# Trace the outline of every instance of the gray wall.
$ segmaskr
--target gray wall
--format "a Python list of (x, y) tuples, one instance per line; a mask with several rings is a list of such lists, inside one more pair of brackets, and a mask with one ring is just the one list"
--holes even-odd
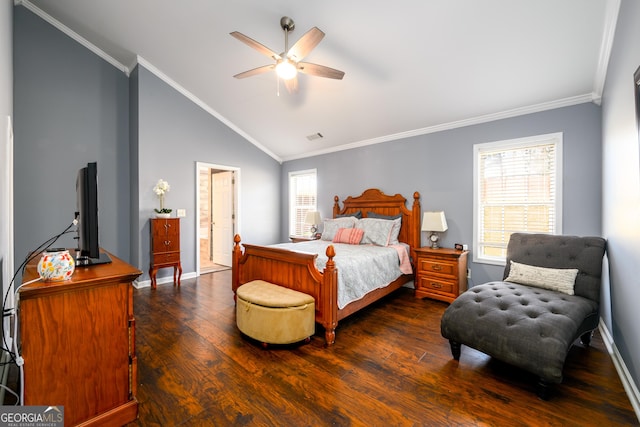
[[(600, 108), (592, 104), (579, 105), (430, 134), (309, 158), (285, 162), (283, 166), (283, 199), (282, 240), (287, 236), (287, 178), (290, 171), (317, 168), (319, 209), (323, 218), (331, 215), (334, 195), (338, 195), (342, 201), (347, 195), (357, 195), (367, 188), (378, 188), (389, 194), (401, 193), (410, 200), (415, 191), (420, 192), (422, 210), (444, 210), (449, 228), (442, 236), (442, 245), (453, 248), (454, 243), (467, 243), (471, 249), (473, 228), (473, 144), (558, 132), (563, 132), (563, 234), (588, 235), (601, 235), (601, 142)], [(503, 268), (485, 264), (471, 263), (472, 284), (501, 278)], [(423, 232), (423, 243), (426, 236)]]
[[(149, 255), (149, 219), (158, 202), (151, 189), (159, 178), (167, 179), (172, 186), (167, 198), (167, 207), (187, 209), (187, 217), (182, 220), (182, 263), (184, 273), (195, 273), (196, 239), (196, 161), (240, 168), (240, 215), (238, 221), (244, 240), (259, 243), (270, 243), (278, 239), (280, 210), (280, 164), (244, 139), (143, 67), (134, 68), (130, 78), (23, 7), (14, 9), (15, 139), (15, 208), (16, 264), (20, 263), (30, 250), (71, 223), (75, 209), (75, 182), (77, 170), (90, 161), (97, 161), (99, 173), (100, 245), (146, 272), (140, 280), (148, 279)], [(56, 246), (76, 246), (71, 235), (59, 240)], [(160, 270), (159, 278), (171, 274), (170, 270)]]
[[(15, 233), (15, 263), (19, 264), (28, 253), (50, 237), (61, 232), (72, 222), (76, 208), (75, 180), (78, 169), (93, 161), (98, 161), (100, 236), (100, 245), (125, 260), (129, 260), (129, 222), (128, 81), (127, 76), (23, 7), (14, 7), (14, 113), (15, 155), (14, 159)], [(54, 246), (76, 247), (75, 241), (68, 234)]]
[(632, 0), (622, 0), (612, 54), (609, 65), (603, 99), (603, 224), (604, 237), (608, 238), (609, 276), (611, 314), (607, 327), (612, 332), (615, 344), (637, 386), (640, 387), (640, 313), (638, 306), (640, 291), (638, 269), (640, 262), (640, 179), (638, 130), (636, 124), (633, 90), (633, 74), (640, 64), (640, 28), (637, 21), (640, 16), (640, 3)]
[(138, 126), (139, 106), (138, 97), (139, 93), (138, 88), (138, 70), (137, 67), (130, 73), (129, 86), (129, 101), (130, 123), (129, 131), (130, 179), (130, 210), (129, 215), (130, 219), (130, 228), (129, 232), (130, 238), (130, 263), (137, 266), (141, 265), (139, 248), (140, 246), (140, 235), (138, 230), (139, 206), (139, 197), (138, 166), (139, 162), (138, 149)]
[(9, 183), (4, 174), (11, 169), (11, 160), (8, 154), (8, 144), (6, 125), (8, 116), (13, 116), (13, 86), (12, 63), (12, 32), (13, 26), (12, 21), (13, 7), (11, 2), (0, 2), (0, 173), (2, 177), (0, 184), (0, 287), (3, 296), (9, 285), (10, 278), (13, 274), (14, 269), (8, 259), (12, 249), (9, 239), (10, 229), (10, 204)]
[[(137, 250), (140, 262), (138, 266), (144, 271), (149, 267), (149, 219), (153, 214), (153, 209), (159, 207), (158, 200), (152, 190), (159, 178), (167, 180), (172, 187), (165, 199), (165, 206), (172, 209), (185, 208), (188, 215), (181, 220), (181, 248), (183, 274), (195, 271), (197, 237), (195, 208), (197, 195), (196, 162), (202, 162), (240, 168), (239, 223), (243, 241), (262, 244), (275, 242), (280, 234), (279, 224), (280, 212), (280, 164), (188, 99), (142, 66), (137, 66), (137, 74), (132, 74), (131, 78), (137, 78), (137, 121), (137, 157), (139, 161), (132, 183), (137, 182), (138, 202), (136, 222), (140, 239)], [(158, 272), (158, 278), (173, 274), (169, 268)], [(146, 272), (142, 279), (149, 277)]]

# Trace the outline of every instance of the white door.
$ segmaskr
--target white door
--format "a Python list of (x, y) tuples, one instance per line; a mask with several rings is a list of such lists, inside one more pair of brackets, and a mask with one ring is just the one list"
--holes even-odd
[(226, 266), (231, 266), (232, 262), (233, 233), (234, 213), (234, 171), (214, 171), (212, 175), (212, 222), (211, 226), (212, 234), (211, 238), (212, 246), (212, 259), (214, 263)]

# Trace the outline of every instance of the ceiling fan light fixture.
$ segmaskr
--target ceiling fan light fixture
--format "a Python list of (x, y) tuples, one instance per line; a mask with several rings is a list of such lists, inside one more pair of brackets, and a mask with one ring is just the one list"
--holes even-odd
[(278, 63), (275, 68), (278, 76), (284, 80), (289, 80), (294, 78), (297, 74), (297, 68), (290, 60), (286, 59)]
[(341, 80), (344, 76), (344, 72), (325, 66), (301, 61), (312, 51), (325, 35), (319, 28), (313, 27), (308, 31), (290, 47), (288, 43), (289, 34), (296, 26), (291, 18), (285, 16), (281, 18), (280, 25), (285, 35), (285, 50), (279, 54), (240, 32), (232, 31), (230, 35), (266, 56), (275, 61), (268, 65), (264, 65), (232, 76), (239, 79), (265, 73), (275, 69), (278, 80), (282, 78), (287, 89), (291, 94), (297, 92), (298, 86), (297, 73), (332, 79)]

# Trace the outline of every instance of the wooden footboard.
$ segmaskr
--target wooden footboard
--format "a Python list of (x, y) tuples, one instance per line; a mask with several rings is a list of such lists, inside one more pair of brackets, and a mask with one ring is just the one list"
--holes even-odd
[(327, 248), (326, 253), (328, 260), (324, 269), (321, 273), (315, 266), (317, 255), (290, 251), (284, 249), (246, 244), (240, 245), (240, 235), (235, 235), (234, 240), (232, 275), (232, 287), (234, 294), (240, 285), (258, 279), (266, 281), (311, 295), (316, 300), (316, 322), (321, 324), (325, 329), (325, 337), (328, 345), (335, 343), (335, 331), (338, 321), (337, 296), (338, 278), (334, 261), (335, 251), (332, 245)]

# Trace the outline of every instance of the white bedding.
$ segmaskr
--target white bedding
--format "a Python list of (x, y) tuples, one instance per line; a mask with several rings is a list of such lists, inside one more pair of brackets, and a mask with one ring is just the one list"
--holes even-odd
[(336, 253), (334, 260), (338, 273), (338, 308), (341, 309), (349, 303), (360, 299), (372, 290), (384, 287), (402, 275), (411, 272), (408, 256), (403, 257), (402, 264), (399, 254), (404, 250), (406, 255), (409, 246), (402, 244), (403, 248), (399, 251), (396, 247), (392, 246), (385, 247), (373, 245), (351, 245), (322, 240), (317, 240), (308, 242), (276, 244), (271, 246), (299, 252), (314, 253), (318, 254), (316, 261), (316, 266), (321, 272), (327, 263), (326, 249), (329, 245), (333, 245)]

